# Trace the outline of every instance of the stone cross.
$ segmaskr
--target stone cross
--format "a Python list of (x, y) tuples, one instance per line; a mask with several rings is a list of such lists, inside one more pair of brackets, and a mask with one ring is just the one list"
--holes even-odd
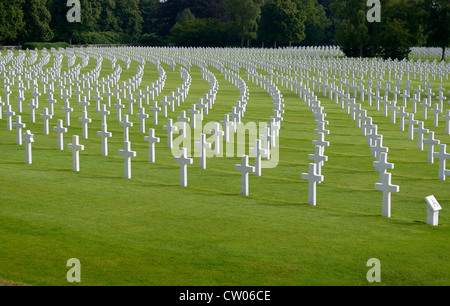
[(434, 157), (439, 159), (439, 180), (446, 180), (446, 175), (450, 175), (450, 170), (446, 170), (446, 160), (449, 159), (450, 159), (450, 153), (446, 153), (446, 144), (440, 144), (440, 148), (439, 152), (435, 152), (434, 155)]
[(91, 123), (92, 121), (92, 119), (87, 117), (88, 116), (87, 111), (83, 111), (82, 113), (82, 117), (80, 117), (79, 116), (78, 121), (82, 123), (82, 135), (83, 139), (88, 139), (88, 123)]
[(123, 121), (119, 123), (122, 127), (123, 125), (124, 133), (124, 139), (123, 137), (124, 142), (130, 141), (129, 140), (129, 128), (132, 127), (133, 127), (133, 122), (130, 122), (129, 119), (129, 115), (124, 115), (124, 117)]
[(308, 159), (310, 159), (314, 161), (316, 165), (316, 173), (319, 175), (321, 175), (321, 166), (325, 163), (323, 162), (328, 161), (328, 157), (323, 155), (322, 151), (320, 146), (316, 145), (315, 148), (315, 154), (310, 154), (308, 155)]
[(249, 159), (248, 155), (243, 155), (241, 158), (241, 164), (237, 165), (235, 165), (235, 170), (241, 171), (241, 195), (248, 196), (249, 194), (249, 181), (248, 174), (251, 173), (255, 172), (255, 167), (250, 166), (249, 163)]
[(32, 134), (30, 130), (28, 130), (24, 133), (23, 134), (23, 138), (25, 145), (25, 156), (26, 164), (32, 164), (32, 143), (34, 143), (34, 134)]
[(167, 99), (167, 96), (164, 96), (163, 99), (163, 101), (161, 101), (163, 113), (163, 117), (166, 118), (167, 118), (167, 106), (171, 104), (170, 103)]
[(185, 148), (181, 148), (180, 151), (180, 155), (179, 157), (175, 157), (175, 162), (180, 163), (180, 186), (185, 187), (187, 187), (187, 165), (189, 164), (193, 164), (193, 159), (187, 157), (187, 149)]
[(63, 136), (63, 132), (64, 133), (68, 131), (67, 128), (63, 127), (63, 121), (62, 119), (58, 119), (57, 122), (57, 126), (53, 127), (53, 130), (58, 133), (58, 150), (64, 150)]
[(414, 119), (414, 113), (410, 113), (408, 119), (405, 119), (405, 123), (408, 124), (409, 128), (408, 129), (408, 138), (409, 140), (413, 140), (414, 138), (414, 125), (419, 123), (419, 121)]
[(70, 103), (69, 100), (67, 100), (65, 101), (65, 105), (62, 109), (65, 113), (65, 124), (68, 126), (72, 125), (71, 124), (71, 119), (70, 114), (73, 110), (74, 109), (70, 107)]
[(12, 111), (12, 107), (11, 104), (8, 104), (6, 107), (8, 108), (2, 113), (6, 116), (7, 124), (7, 130), (10, 131), (11, 131), (13, 126), (12, 125), (12, 119), (14, 115), (15, 117), (15, 113), (16, 112)]
[(145, 141), (149, 142), (149, 162), (154, 163), (155, 161), (155, 143), (159, 143), (161, 138), (155, 137), (155, 130), (152, 128), (150, 128), (149, 131), (149, 136), (145, 136), (144, 139)]
[(131, 179), (131, 158), (136, 156), (137, 153), (135, 151), (131, 151), (131, 143), (128, 141), (124, 141), (124, 148), (123, 150), (119, 150), (119, 155), (123, 156), (124, 158), (124, 178)]
[(200, 153), (200, 168), (202, 169), (206, 169), (206, 156), (207, 158), (206, 150), (207, 148), (211, 148), (211, 143), (206, 142), (206, 135), (204, 134), (200, 134), (200, 141), (194, 143), (195, 147), (199, 147)]
[(433, 123), (435, 127), (438, 127), (439, 122), (438, 124), (439, 115), (443, 112), (442, 109), (439, 108), (439, 104), (437, 103), (435, 103), (433, 108), (429, 111), (432, 113), (433, 113), (433, 119), (434, 119)]
[(173, 125), (173, 120), (169, 118), (168, 120), (167, 118), (167, 125), (165, 125), (164, 124), (163, 129), (167, 131), (167, 144), (168, 148), (172, 148), (173, 146), (173, 133), (178, 131), (178, 129), (177, 127)]
[(102, 130), (97, 132), (97, 136), (102, 137), (102, 155), (104, 156), (108, 156), (108, 138), (113, 136), (111, 132), (108, 132), (107, 123), (103, 123), (105, 124), (102, 124)]
[(153, 106), (149, 108), (152, 112), (153, 110), (153, 123), (154, 125), (158, 125), (158, 112), (162, 110), (160, 109), (162, 108), (158, 107), (158, 103), (159, 102), (155, 101), (153, 102)]
[(79, 142), (79, 136), (75, 135), (73, 135), (72, 141), (73, 142), (68, 144), (68, 149), (73, 150), (73, 171), (78, 172), (80, 171), (80, 167), (79, 152), (84, 150), (84, 145), (80, 145)]
[(223, 127), (224, 139), (225, 142), (229, 142), (229, 126), (230, 122), (229, 118), (229, 114), (225, 114), (224, 116), (224, 120), (220, 121), (220, 123)]
[(382, 216), (390, 218), (391, 216), (391, 193), (394, 192), (399, 192), (400, 187), (396, 185), (392, 185), (391, 182), (391, 173), (385, 172), (387, 173), (383, 173), (380, 182), (375, 184), (375, 188), (383, 193), (382, 212)]
[(308, 204), (314, 206), (316, 206), (316, 183), (320, 183), (324, 180), (324, 176), (317, 173), (316, 164), (314, 163), (310, 163), (309, 166), (309, 172), (307, 173), (302, 173), (301, 178), (305, 180), (308, 180), (309, 184), (308, 185)]
[(434, 131), (429, 131), (428, 135), (429, 135), (428, 139), (424, 139), (423, 142), (423, 143), (428, 144), (428, 163), (434, 163), (434, 145), (438, 145), (440, 144), (440, 140), (435, 140), (434, 137)]
[(220, 130), (220, 124), (216, 122), (215, 124), (214, 122), (214, 129), (210, 130), (209, 133), (213, 135), (214, 141), (214, 154), (219, 155), (221, 151), (221, 137), (225, 136), (224, 135), (224, 132)]
[(145, 133), (146, 131), (146, 123), (145, 121), (148, 117), (149, 119), (149, 114), (146, 114), (145, 112), (145, 108), (142, 107), (140, 110), (140, 112), (136, 115), (139, 119), (140, 117), (140, 131), (141, 133)]
[(30, 104), (27, 105), (28, 108), (30, 108), (30, 121), (31, 123), (35, 123), (35, 111), (37, 107), (37, 105), (35, 103), (35, 99), (33, 98), (31, 99), (30, 100)]
[(181, 116), (176, 119), (181, 122), (182, 122), (182, 129), (181, 127), (182, 132), (181, 137), (186, 138), (187, 136), (187, 122), (191, 121), (190, 120), (190, 118), (186, 117), (186, 111), (181, 111)]
[(255, 155), (255, 175), (257, 176), (261, 176), (261, 156), (265, 156), (267, 154), (267, 150), (262, 148), (262, 142), (260, 139), (256, 139), (255, 142), (255, 147), (249, 149), (249, 152)]
[(122, 120), (122, 109), (125, 108), (125, 105), (121, 104), (121, 102), (120, 98), (116, 100), (116, 104), (112, 105), (116, 108), (117, 112), (117, 121), (121, 122)]
[(16, 128), (16, 141), (17, 145), (22, 145), (22, 129), (26, 127), (26, 124), (21, 122), (21, 116), (19, 115), (17, 116), (16, 117), (16, 122), (15, 122), (11, 125)]
[(429, 133), (429, 130), (424, 128), (424, 122), (420, 120), (418, 128), (416, 128), (415, 127), (414, 132), (418, 134), (418, 150), (423, 151), (423, 143), (424, 135), (425, 133)]
[(405, 119), (407, 116), (408, 118), (409, 113), (406, 112), (404, 106), (401, 106), (397, 114), (397, 115), (400, 119), (400, 130), (403, 131), (404, 131)]
[(375, 171), (379, 173), (380, 173), (380, 182), (382, 179), (383, 174), (387, 172), (388, 169), (394, 169), (394, 164), (392, 163), (388, 163), (387, 158), (387, 154), (386, 152), (382, 152), (381, 151), (379, 160), (373, 162), (373, 166), (375, 167)]
[(192, 108), (187, 111), (191, 116), (191, 128), (194, 129), (196, 128), (196, 115), (199, 115), (200, 113), (200, 111), (196, 109), (196, 105), (194, 104), (192, 104)]
[(442, 115), (442, 119), (444, 119), (446, 123), (445, 133), (448, 135), (450, 135), (450, 109), (448, 109), (446, 115)]
[(44, 113), (39, 116), (44, 120), (44, 134), (47, 135), (49, 134), (49, 120), (53, 118), (53, 117), (49, 112), (48, 108), (44, 108)]

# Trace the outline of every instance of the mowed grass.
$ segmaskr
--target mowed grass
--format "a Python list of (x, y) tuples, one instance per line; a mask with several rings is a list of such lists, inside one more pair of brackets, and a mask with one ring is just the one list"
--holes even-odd
[[(330, 146), (324, 151), (330, 160), (321, 168), (326, 181), (317, 186), (318, 206), (307, 206), (308, 182), (301, 180), (301, 173), (308, 171), (308, 154), (314, 154), (314, 117), (302, 99), (280, 85), (286, 104), (279, 144), (280, 156), (278, 167), (262, 171), (262, 177), (250, 176), (250, 197), (240, 196), (241, 175), (233, 166), (240, 163), (240, 157), (207, 159), (207, 170), (199, 169), (199, 158), (194, 157), (194, 164), (188, 167), (188, 188), (179, 187), (179, 167), (166, 144), (165, 119), (160, 115), (156, 133), (161, 140), (157, 147), (155, 164), (148, 163), (148, 144), (139, 130), (139, 119), (133, 115), (130, 138), (137, 157), (132, 159), (132, 180), (123, 179), (123, 159), (117, 152), (123, 148), (123, 130), (116, 120), (116, 111), (112, 107), (107, 129), (114, 134), (109, 141), (109, 157), (101, 156), (101, 140), (95, 133), (100, 130), (101, 118), (95, 111), (95, 103), (90, 103), (89, 116), (94, 120), (89, 126), (89, 139), (80, 139), (86, 150), (80, 153), (81, 173), (72, 172), (72, 152), (66, 149), (73, 135), (81, 135), (81, 108), (72, 97), (72, 125), (64, 137), (66, 150), (56, 151), (56, 132), (43, 136), (42, 108), (48, 106), (44, 93), (40, 98), (40, 109), (36, 113), (36, 124), (29, 123), (29, 109), (24, 107), (23, 120), (35, 135), (32, 165), (26, 165), (24, 147), (15, 145), (15, 131), (6, 131), (6, 118), (0, 120), (0, 278), (35, 285), (68, 285), (66, 261), (77, 257), (81, 262), (81, 285), (375, 285), (366, 281), (367, 261), (376, 257), (381, 263), (381, 285), (450, 285), (449, 254), (450, 190), (448, 181), (438, 181), (438, 164), (427, 164), (427, 151), (417, 151), (417, 141), (409, 141), (406, 134), (372, 107), (365, 105), (384, 137), (384, 145), (389, 147), (389, 161), (395, 163), (391, 182), (400, 186), (400, 193), (392, 195), (392, 218), (381, 217), (382, 194), (374, 188), (380, 177), (374, 170), (366, 139), (347, 114), (331, 101), (318, 95), (327, 114)], [(236, 104), (240, 92), (214, 68), (210, 68), (220, 84), (216, 102), (204, 122), (220, 121)], [(269, 122), (274, 103), (266, 92), (245, 79), (250, 91), (250, 98), (243, 122)], [(200, 69), (194, 65), (190, 71), (193, 80), (187, 100), (168, 117), (175, 119), (208, 91), (210, 85), (202, 79)], [(425, 196), (435, 194), (442, 207), (438, 227), (427, 226)], [(182, 84), (180, 73), (162, 64), (167, 73), (166, 86), (158, 101)], [(147, 62), (142, 87), (155, 81), (158, 76), (155, 66)], [(436, 131), (436, 138), (449, 145), (450, 139), (443, 131), (442, 123), (435, 129), (429, 119), (425, 126)], [(56, 126), (56, 119), (64, 119), (59, 98), (50, 127)], [(121, 82), (135, 75), (137, 65), (134, 61), (129, 71), (123, 70)], [(102, 77), (113, 72), (106, 58), (103, 63)], [(96, 67), (93, 58), (83, 73)], [(153, 127), (151, 111), (146, 128)], [(14, 86), (11, 104), (16, 104)], [(443, 86), (450, 88), (448, 80)]]

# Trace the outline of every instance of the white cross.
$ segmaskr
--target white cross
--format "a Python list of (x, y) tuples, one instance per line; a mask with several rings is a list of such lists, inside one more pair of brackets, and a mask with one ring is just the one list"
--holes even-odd
[(419, 123), (419, 121), (414, 119), (414, 113), (410, 113), (408, 119), (405, 119), (405, 123), (408, 124), (409, 128), (408, 129), (408, 138), (409, 140), (413, 140), (414, 138), (414, 125)]
[(155, 101), (153, 102), (153, 106), (149, 108), (152, 112), (153, 110), (153, 123), (154, 125), (158, 125), (158, 112), (162, 110), (160, 109), (162, 108), (158, 107), (158, 103), (159, 102)]
[(316, 145), (315, 148), (315, 154), (310, 154), (308, 155), (308, 159), (310, 159), (314, 161), (316, 165), (316, 173), (319, 175), (321, 175), (321, 166), (325, 163), (323, 162), (328, 161), (328, 157), (323, 155), (322, 151), (320, 146)]
[(163, 100), (161, 103), (163, 108), (162, 107), (163, 113), (163, 117), (166, 118), (167, 118), (167, 106), (170, 105), (170, 102), (167, 101), (167, 96), (165, 96), (164, 95)]
[(108, 138), (111, 137), (112, 137), (112, 133), (107, 131), (107, 123), (103, 123), (105, 124), (102, 124), (102, 130), (97, 132), (97, 136), (103, 137), (102, 138), (102, 155), (104, 156), (108, 156)]
[(442, 115), (442, 119), (444, 119), (446, 123), (446, 127), (445, 132), (447, 135), (450, 135), (450, 109), (448, 109), (446, 115)]
[(200, 134), (200, 141), (194, 143), (194, 146), (199, 147), (200, 153), (200, 168), (202, 169), (206, 169), (206, 159), (207, 155), (206, 150), (207, 148), (211, 148), (211, 143), (206, 142), (206, 135), (204, 134)]
[(63, 127), (63, 121), (62, 119), (58, 119), (57, 122), (57, 126), (53, 127), (53, 130), (58, 133), (58, 150), (64, 150), (63, 137), (63, 133), (67, 132), (67, 128)]
[(391, 110), (391, 123), (395, 124), (396, 122), (396, 111), (397, 111), (401, 108), (397, 106), (396, 107), (396, 103), (394, 100), (391, 105), (387, 107)]
[(17, 145), (22, 145), (22, 129), (26, 127), (26, 124), (21, 122), (21, 116), (19, 115), (17, 116), (16, 117), (16, 122), (11, 125), (16, 128), (16, 141)]
[(246, 154), (241, 157), (241, 164), (237, 165), (235, 165), (235, 170), (241, 171), (241, 195), (248, 196), (249, 194), (249, 181), (248, 174), (251, 173), (255, 172), (255, 167), (249, 165), (249, 158)]
[(125, 101), (129, 103), (129, 114), (132, 115), (133, 115), (134, 111), (133, 113), (133, 104), (137, 101), (133, 98), (133, 94), (129, 94), (129, 96)]
[(386, 147), (383, 147), (382, 143), (383, 141), (383, 135), (377, 135), (377, 137), (373, 146), (370, 147), (371, 153), (374, 158), (379, 161), (380, 153), (385, 152), (387, 153), (390, 150)]
[(7, 110), (6, 110), (2, 113), (7, 116), (7, 130), (10, 131), (12, 130), (12, 117), (15, 116), (15, 112), (13, 110), (12, 112), (12, 107), (9, 103), (6, 107), (7, 107)]
[(136, 157), (137, 153), (135, 151), (131, 151), (131, 143), (128, 141), (124, 141), (124, 150), (119, 150), (119, 155), (123, 156), (124, 158), (124, 178), (131, 179), (131, 159), (132, 157)]
[(141, 133), (145, 133), (146, 132), (145, 129), (146, 123), (145, 121), (148, 117), (149, 119), (149, 114), (146, 114), (144, 108), (141, 108), (139, 113), (136, 115), (139, 119), (140, 117), (140, 131)]
[(309, 166), (309, 173), (302, 173), (301, 178), (305, 180), (308, 180), (309, 184), (308, 185), (308, 204), (311, 205), (316, 206), (316, 183), (320, 183), (324, 180), (324, 176), (322, 175), (317, 174), (316, 165), (315, 163), (310, 163)]
[(427, 108), (431, 106), (431, 102), (429, 103), (426, 98), (425, 100), (424, 98), (423, 103), (421, 103), (418, 105), (423, 107), (423, 120), (427, 120)]
[(129, 115), (124, 115), (124, 119), (123, 121), (119, 123), (122, 127), (123, 125), (124, 133), (124, 142), (130, 141), (129, 140), (129, 127), (133, 127), (133, 122), (130, 122), (129, 119)]
[(164, 124), (163, 129), (167, 131), (167, 144), (168, 148), (172, 148), (173, 146), (173, 133), (178, 131), (178, 129), (177, 127), (173, 125), (173, 120), (169, 118), (168, 120), (167, 118), (167, 125), (165, 125)]
[(446, 153), (446, 144), (440, 144), (440, 148), (439, 152), (435, 152), (434, 155), (434, 157), (439, 159), (439, 180), (446, 180), (446, 175), (450, 175), (450, 171), (448, 170), (446, 170), (446, 160), (449, 159), (450, 159), (450, 153)]
[(65, 123), (68, 127), (69, 126), (71, 125), (70, 116), (70, 112), (74, 111), (72, 110), (74, 109), (70, 107), (70, 103), (69, 100), (67, 100), (65, 101), (65, 105), (62, 109), (65, 113)]
[(186, 111), (181, 111), (181, 116), (176, 119), (181, 122), (182, 122), (182, 132), (181, 137), (186, 138), (187, 136), (187, 122), (191, 121), (190, 120), (190, 118), (186, 117)]
[(107, 111), (107, 106), (106, 104), (102, 104), (100, 108), (97, 112), (102, 116), (102, 124), (106, 124), (107, 122), (107, 116), (110, 115), (110, 111), (108, 109)]
[(175, 162), (180, 163), (180, 186), (185, 187), (187, 187), (187, 165), (189, 164), (193, 164), (193, 159), (189, 158), (187, 158), (187, 149), (185, 148), (181, 148), (180, 151), (180, 155), (179, 157), (175, 157)]
[(391, 184), (391, 173), (385, 172), (387, 173), (383, 173), (380, 182), (375, 184), (375, 188), (383, 193), (382, 212), (382, 216), (390, 218), (391, 216), (391, 192), (399, 192), (400, 188), (399, 186)]
[(49, 134), (49, 120), (53, 118), (53, 117), (49, 112), (48, 108), (44, 108), (44, 113), (39, 116), (44, 120), (44, 134), (47, 135)]
[(260, 139), (256, 139), (255, 142), (255, 147), (249, 149), (249, 153), (250, 153), (254, 154), (255, 158), (255, 175), (257, 176), (261, 176), (261, 156), (266, 156), (267, 154), (267, 150), (261, 147), (262, 143), (262, 142)]
[(407, 116), (408, 118), (409, 113), (406, 112), (404, 106), (401, 106), (399, 112), (398, 111), (397, 115), (400, 119), (400, 130), (403, 131), (404, 131), (405, 119)]
[(312, 143), (313, 145), (317, 145), (321, 147), (321, 154), (325, 154), (324, 153), (325, 146), (329, 146), (330, 144), (330, 142), (324, 140), (324, 135), (326, 134), (318, 132), (318, 138), (317, 140), (313, 140)]
[(439, 104), (437, 103), (436, 102), (434, 106), (430, 111), (432, 114), (433, 112), (433, 117), (434, 121), (433, 123), (435, 127), (438, 127), (438, 122), (439, 116), (443, 111), (443, 110), (439, 108)]
[(150, 128), (149, 131), (149, 136), (145, 136), (144, 139), (145, 141), (149, 142), (149, 162), (155, 163), (155, 143), (159, 143), (161, 138), (155, 137), (155, 130), (152, 128)]
[(196, 128), (196, 115), (197, 115), (201, 112), (198, 110), (196, 110), (196, 105), (194, 104), (192, 104), (192, 108), (187, 111), (191, 116), (191, 128), (194, 129)]
[(30, 130), (28, 130), (24, 133), (23, 134), (23, 138), (25, 145), (25, 156), (26, 164), (32, 164), (32, 143), (34, 143), (34, 134), (32, 134)]
[(103, 97), (101, 97), (99, 92), (97, 91), (96, 91), (94, 96), (93, 99), (94, 100), (96, 101), (96, 111), (99, 112), (100, 110), (100, 106), (101, 102), (103, 99)]
[(440, 141), (434, 139), (434, 131), (431, 131), (430, 130), (428, 139), (424, 139), (423, 142), (423, 143), (428, 144), (428, 163), (434, 163), (434, 145), (436, 145), (440, 144)]
[(124, 106), (126, 105), (121, 104), (121, 102), (120, 98), (116, 100), (116, 104), (112, 105), (116, 108), (117, 112), (117, 121), (121, 122), (122, 120), (122, 114), (121, 110), (126, 107)]
[(88, 139), (88, 123), (91, 123), (92, 121), (92, 119), (87, 117), (88, 114), (87, 111), (83, 111), (82, 113), (82, 117), (80, 117), (79, 116), (78, 121), (82, 123), (82, 135), (83, 139)]
[(80, 167), (79, 152), (84, 150), (84, 145), (80, 145), (79, 142), (79, 136), (75, 135), (73, 135), (72, 141), (73, 142), (68, 144), (68, 149), (73, 150), (73, 171), (78, 172), (80, 171)]
[(213, 135), (214, 141), (214, 154), (216, 154), (216, 156), (220, 155), (221, 151), (221, 145), (220, 145), (223, 140), (221, 142), (222, 137), (224, 136), (224, 132), (220, 130), (220, 124), (216, 122), (214, 124), (214, 129), (210, 130), (209, 133)]
[(423, 142), (424, 134), (429, 132), (429, 130), (424, 128), (424, 122), (420, 120), (418, 128), (416, 128), (415, 127), (414, 132), (418, 134), (418, 150), (423, 151)]
[(220, 121), (220, 123), (223, 127), (224, 139), (225, 142), (229, 142), (229, 125), (230, 121), (229, 118), (229, 114), (225, 114), (224, 116), (224, 120)]
[(383, 174), (387, 172), (388, 169), (394, 169), (394, 164), (392, 163), (388, 163), (387, 158), (387, 154), (386, 152), (382, 152), (381, 151), (379, 160), (373, 162), (373, 166), (375, 167), (375, 171), (379, 173), (380, 173), (380, 182), (382, 179)]
[(414, 115), (417, 111), (417, 103), (421, 101), (420, 98), (420, 94), (418, 98), (418, 95), (414, 94), (412, 99), (411, 100), (412, 104), (413, 102), (412, 112)]

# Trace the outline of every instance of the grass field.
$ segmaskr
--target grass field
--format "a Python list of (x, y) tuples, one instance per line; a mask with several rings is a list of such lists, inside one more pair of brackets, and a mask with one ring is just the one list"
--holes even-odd
[[(392, 183), (400, 186), (400, 192), (392, 194), (392, 218), (381, 217), (382, 193), (374, 189), (380, 175), (374, 171), (370, 149), (355, 122), (331, 100), (318, 95), (327, 116), (330, 146), (324, 150), (329, 159), (321, 169), (326, 181), (317, 186), (317, 207), (308, 206), (308, 182), (301, 179), (301, 173), (308, 171), (308, 154), (313, 154), (316, 124), (308, 106), (292, 92), (279, 85), (286, 105), (280, 132), (280, 159), (277, 169), (262, 169), (262, 177), (250, 176), (250, 197), (240, 196), (240, 172), (233, 169), (241, 158), (212, 158), (207, 160), (207, 170), (199, 169), (199, 157), (188, 168), (188, 188), (179, 187), (179, 167), (166, 144), (166, 133), (161, 126), (167, 122), (161, 116), (155, 133), (162, 139), (156, 146), (156, 164), (148, 163), (148, 144), (139, 130), (139, 119), (130, 115), (135, 126), (130, 129), (130, 141), (138, 157), (132, 159), (132, 180), (123, 179), (123, 157), (117, 153), (123, 148), (122, 127), (117, 123), (114, 107), (108, 119), (108, 130), (114, 134), (109, 141), (109, 157), (101, 156), (101, 138), (96, 136), (101, 126), (101, 118), (95, 111), (95, 101), (89, 108), (89, 116), (94, 120), (89, 126), (89, 140), (79, 138), (86, 150), (80, 153), (81, 172), (72, 172), (72, 152), (66, 148), (73, 135), (81, 135), (81, 108), (72, 97), (72, 125), (64, 137), (65, 151), (56, 151), (57, 138), (52, 129), (58, 119), (64, 119), (61, 99), (55, 106), (55, 115), (50, 123), (51, 135), (43, 135), (42, 108), (48, 106), (46, 94), (41, 96), (35, 124), (29, 123), (28, 90), (24, 104), (23, 120), (35, 135), (32, 165), (26, 165), (24, 147), (16, 145), (16, 131), (7, 131), (5, 117), (0, 123), (0, 278), (32, 285), (68, 285), (66, 261), (77, 257), (81, 262), (81, 285), (412, 285), (450, 285), (450, 215), (448, 211), (450, 200), (449, 181), (438, 181), (438, 163), (427, 164), (427, 144), (424, 151), (417, 150), (417, 140), (408, 140), (407, 131), (403, 132), (373, 107), (365, 106), (384, 138), (383, 145), (389, 147), (388, 160), (396, 165), (392, 173)], [(243, 122), (269, 122), (274, 102), (263, 89), (247, 81), (245, 71), (240, 71), (249, 88), (250, 98)], [(235, 104), (240, 92), (217, 70), (209, 66), (219, 82), (219, 89), (214, 107), (204, 121), (221, 121)], [(175, 119), (208, 91), (209, 85), (202, 77), (199, 67), (191, 66), (192, 85), (187, 100), (168, 117)], [(424, 196), (435, 195), (443, 208), (439, 216), (439, 227), (426, 225), (427, 211)], [(181, 74), (162, 63), (167, 75), (166, 85), (158, 101), (182, 84)], [(381, 283), (368, 283), (366, 263), (372, 257), (381, 261)], [(436, 132), (435, 138), (450, 145), (450, 135), (445, 135), (443, 121), (434, 128), (430, 114), (425, 126)], [(142, 86), (152, 84), (158, 76), (155, 66), (147, 62)], [(136, 74), (137, 63), (133, 61), (129, 71), (123, 70), (121, 82)], [(109, 61), (104, 59), (101, 76), (112, 73)], [(92, 58), (82, 74), (96, 67)], [(11, 101), (14, 106), (17, 86), (13, 86)], [(448, 79), (443, 86), (450, 90)], [(151, 115), (146, 127), (151, 127)]]

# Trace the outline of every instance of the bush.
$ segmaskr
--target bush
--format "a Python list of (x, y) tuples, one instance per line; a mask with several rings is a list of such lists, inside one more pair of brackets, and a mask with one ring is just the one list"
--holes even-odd
[(44, 48), (48, 49), (49, 50), (52, 48), (58, 49), (59, 48), (66, 48), (71, 46), (68, 43), (64, 42), (26, 42), (28, 43), (24, 43), (22, 48), (24, 49), (28, 49), (32, 50), (36, 49), (41, 50)]
[(128, 35), (124, 33), (118, 32), (113, 32), (89, 32), (77, 33), (74, 35), (73, 42), (76, 44), (85, 44), (83, 45), (92, 44), (104, 44), (108, 45), (117, 44), (128, 44), (132, 43), (132, 38)]

